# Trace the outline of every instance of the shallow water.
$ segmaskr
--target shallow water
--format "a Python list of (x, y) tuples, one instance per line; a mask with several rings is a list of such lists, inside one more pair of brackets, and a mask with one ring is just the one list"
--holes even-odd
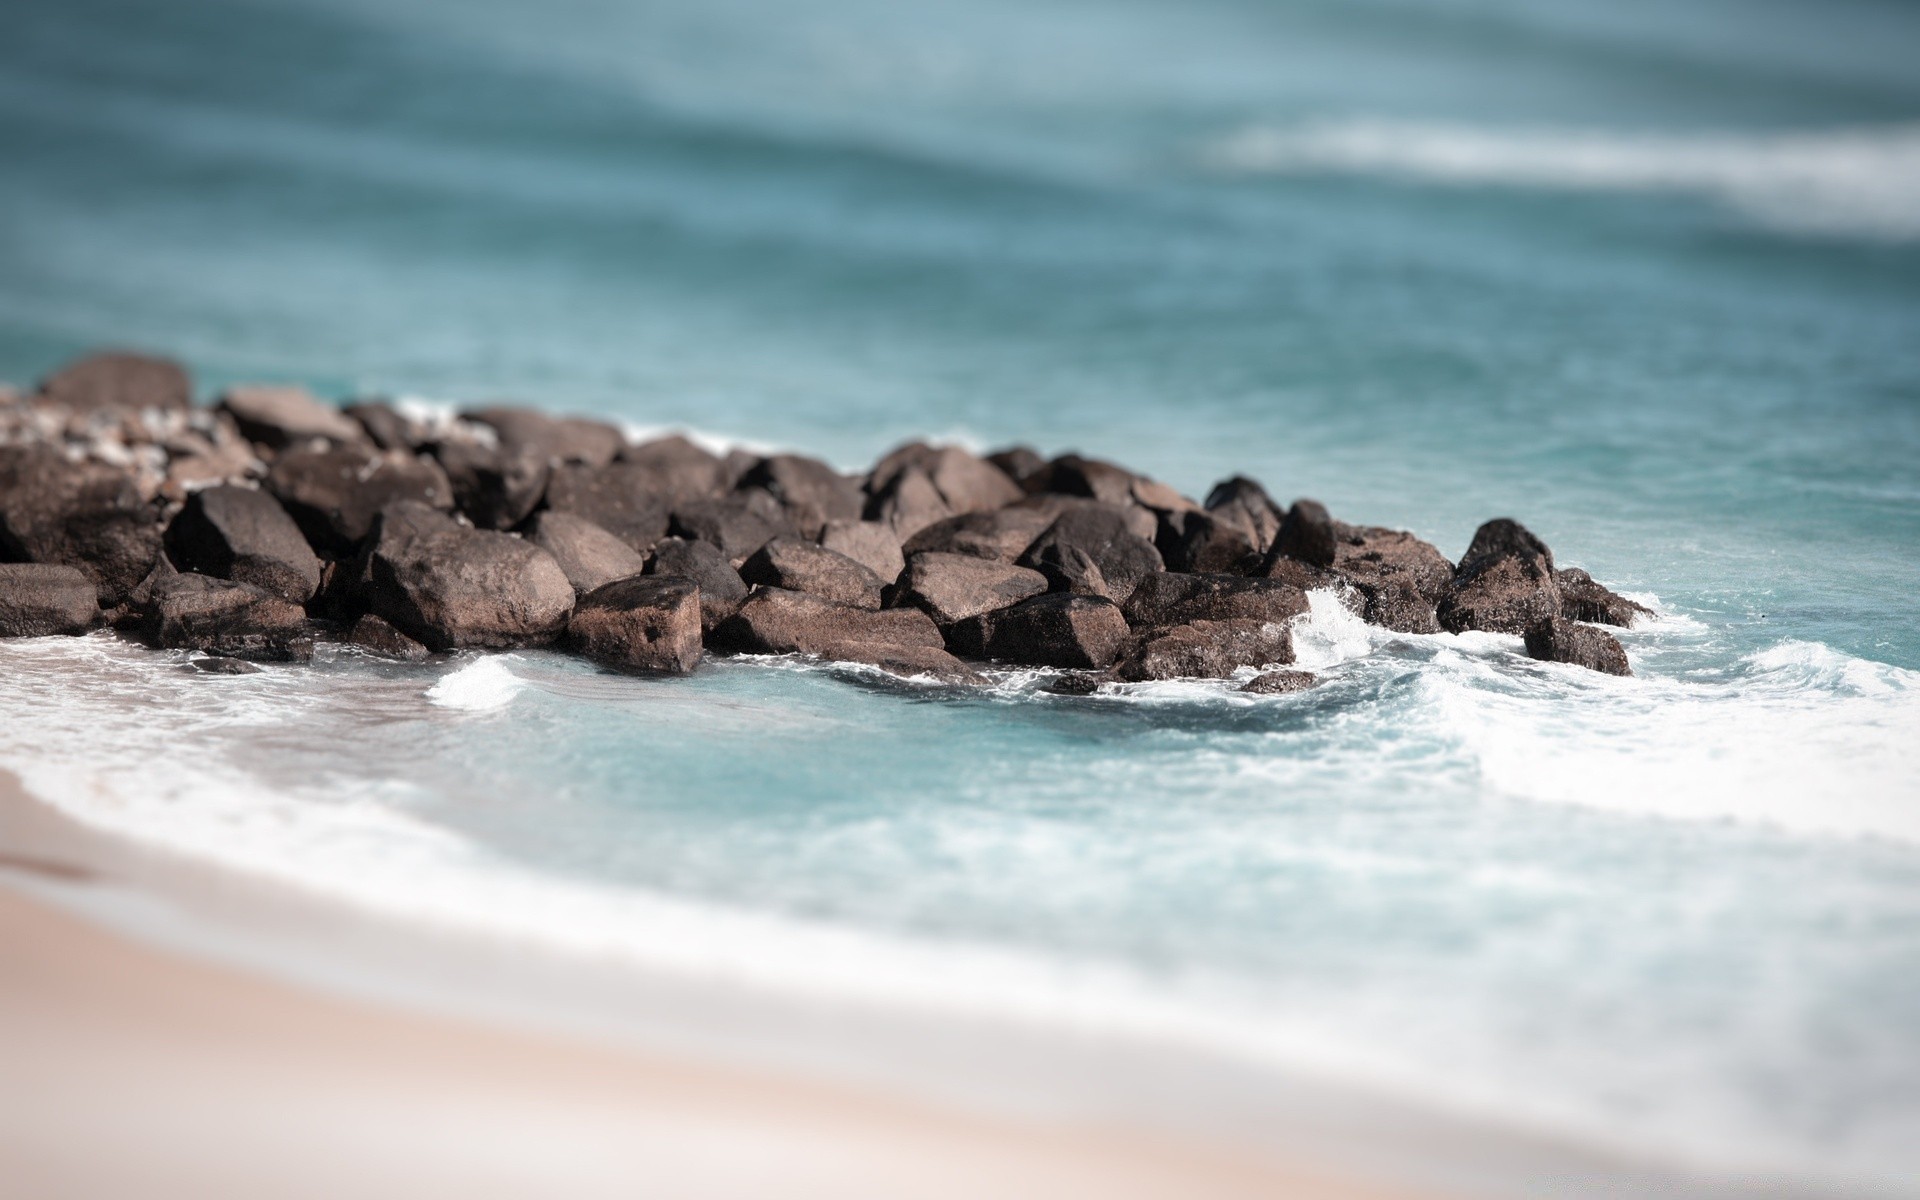
[(1022, 676), (975, 697), (794, 664), (725, 663), (673, 685), (628, 680), (537, 652), (406, 670), (344, 655), (309, 670), (212, 679), (105, 639), (0, 646), (0, 760), (80, 814), (376, 902), (771, 984), (1161, 1032), (1687, 1160), (1895, 1184), (1920, 1172), (1920, 621), (1920, 133), (1920, 12), (1898, 4), (878, 4), (843, 0), (772, 14), (742, 3), (114, 3), (14, 4), (0, 53), (0, 373), (26, 382), (84, 346), (119, 341), (181, 352), (204, 380), (302, 378), (324, 391), (523, 401), (800, 448), (855, 466), (907, 435), (1081, 449), (1133, 463), (1193, 493), (1237, 470), (1354, 520), (1404, 525), (1458, 555), (1481, 519), (1513, 514), (1602, 580), (1658, 601), (1662, 619), (1625, 637), (1638, 677), (1624, 682), (1526, 661), (1512, 638), (1393, 637), (1318, 610), (1301, 643), (1327, 681), (1310, 694), (1253, 700), (1214, 685), (1164, 685), (1092, 700), (1043, 696)]

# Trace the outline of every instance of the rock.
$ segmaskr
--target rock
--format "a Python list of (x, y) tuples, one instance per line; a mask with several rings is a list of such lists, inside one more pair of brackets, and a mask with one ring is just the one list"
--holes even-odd
[(1131, 487), (1131, 494), (1134, 504), (1146, 509), (1160, 517), (1181, 513), (1195, 513), (1203, 511), (1200, 505), (1168, 485), (1145, 476), (1135, 475)]
[(645, 468), (653, 475), (653, 491), (667, 500), (670, 507), (719, 496), (731, 488), (721, 459), (681, 436), (670, 436), (627, 447), (620, 452), (620, 460)]
[(953, 511), (925, 471), (917, 466), (909, 466), (894, 475), (888, 487), (871, 498), (863, 510), (867, 518), (884, 524), (904, 541), (925, 528), (953, 515)]
[(708, 633), (737, 611), (750, 591), (739, 574), (716, 547), (706, 542), (667, 537), (657, 544), (647, 567), (649, 574), (687, 578), (699, 585), (703, 628)]
[(1519, 524), (1508, 519), (1498, 519), (1482, 525), (1456, 570), (1454, 580), (1438, 606), (1437, 617), (1442, 627), (1454, 633), (1475, 630), (1522, 635), (1534, 624), (1559, 615), (1561, 604), (1551, 554), (1546, 545)]
[(1264, 673), (1243, 684), (1238, 690), (1245, 693), (1268, 695), (1293, 693), (1314, 687), (1317, 681), (1314, 675), (1308, 672), (1295, 670), (1277, 670)]
[(1044, 470), (1045, 490), (1066, 495), (1089, 497), (1110, 505), (1123, 508), (1133, 503), (1133, 473), (1113, 463), (1069, 453), (1056, 457)]
[(173, 360), (129, 352), (107, 352), (92, 354), (68, 364), (40, 384), (39, 395), (44, 402), (79, 411), (159, 409), (169, 411), (186, 411), (191, 405), (191, 382), (184, 368)]
[(552, 556), (559, 565), (577, 594), (583, 595), (615, 580), (641, 574), (646, 568), (646, 559), (628, 544), (599, 526), (573, 513), (543, 511), (532, 518), (527, 534), (529, 540)]
[(1276, 538), (1286, 514), (1272, 499), (1258, 482), (1242, 476), (1234, 476), (1215, 485), (1204, 501), (1205, 510), (1217, 520), (1239, 528), (1247, 538), (1255, 553), (1266, 554)]
[(669, 529), (670, 497), (657, 490), (659, 476), (649, 464), (616, 462), (605, 465), (571, 464), (553, 468), (545, 497), (546, 506), (554, 511), (572, 513), (605, 529), (644, 555)]
[(672, 674), (691, 674), (702, 654), (702, 613), (698, 585), (692, 580), (676, 576), (655, 575), (622, 579), (607, 584), (581, 598), (567, 625), (567, 641), (573, 649), (595, 661), (625, 670)]
[(1108, 587), (1108, 599), (1124, 600), (1144, 578), (1163, 569), (1161, 557), (1151, 543), (1129, 531), (1125, 516), (1109, 508), (1089, 505), (1071, 509), (1061, 514), (1026, 550), (1019, 561), (1022, 566), (1034, 566), (1048, 555), (1052, 547), (1074, 547), (1084, 552), (1097, 565)]
[(279, 456), (268, 473), (264, 486), (280, 501), (315, 550), (336, 555), (348, 555), (369, 535), (377, 515), (385, 506), (401, 501), (413, 501), (438, 509), (452, 508), (452, 489), (443, 471), (432, 461), (394, 452), (376, 453), (361, 447), (337, 447), (325, 449), (293, 449)]
[(509, 529), (521, 523), (538, 505), (547, 489), (550, 471), (548, 460), (528, 446), (487, 447), (476, 443), (449, 441), (435, 447), (435, 455), (449, 482), (455, 506), (481, 529)]
[(1027, 482), (1047, 466), (1046, 460), (1032, 448), (1022, 445), (1018, 445), (996, 451), (988, 455), (986, 460), (1004, 473), (1025, 491)]
[(407, 500), (381, 512), (368, 558), (368, 592), (372, 611), (436, 652), (459, 647), (505, 648), (551, 643), (564, 629), (576, 595), (554, 557), (532, 543), (509, 534), (469, 529), (427, 506)]
[(1290, 632), (1287, 625), (1268, 621), (1235, 619), (1219, 621), (1203, 620), (1147, 632), (1114, 670), (1117, 677), (1130, 682), (1182, 678), (1226, 678), (1241, 668), (1290, 663), (1293, 659)]
[(1135, 630), (1186, 624), (1198, 620), (1218, 621), (1247, 620), (1285, 624), (1310, 609), (1303, 591), (1276, 580), (1217, 574), (1207, 575), (1165, 572), (1151, 575), (1142, 580), (1123, 606), (1124, 617)]
[(834, 521), (827, 524), (820, 535), (820, 546), (861, 562), (886, 584), (896, 581), (906, 564), (900, 541), (884, 523), (869, 521)]
[(1087, 552), (1071, 544), (1057, 542), (1044, 548), (1035, 558), (1033, 567), (1045, 577), (1049, 591), (1107, 598), (1109, 587), (1098, 565)]
[(238, 658), (222, 656), (209, 656), (195, 659), (189, 664), (191, 668), (202, 673), (233, 676), (260, 673), (261, 668), (255, 664)]
[(986, 613), (955, 623), (947, 629), (948, 647), (956, 653), (1025, 665), (1101, 669), (1112, 664), (1129, 637), (1128, 625), (1117, 606), (1105, 598), (1057, 593), (1033, 597), (1009, 608)]
[(1031, 508), (1011, 507), (992, 512), (971, 513), (950, 517), (923, 528), (906, 541), (904, 548), (906, 554), (928, 551), (963, 554), (1015, 564), (1037, 538), (1058, 518), (1058, 513)]
[(229, 388), (218, 401), (215, 408), (230, 415), (247, 440), (277, 450), (318, 438), (338, 444), (362, 441), (365, 431), (359, 422), (314, 397), (306, 388), (295, 386), (252, 385)]
[(798, 538), (773, 538), (747, 559), (739, 571), (743, 582), (811, 594), (841, 603), (869, 609), (880, 609), (883, 583), (875, 573), (851, 558)]
[(1319, 567), (1331, 567), (1335, 561), (1337, 540), (1333, 522), (1324, 505), (1309, 499), (1299, 499), (1288, 511), (1271, 549), (1271, 557), (1287, 557)]
[(904, 678), (931, 678), (946, 683), (979, 685), (987, 682), (977, 672), (946, 651), (922, 646), (905, 646), (860, 643), (840, 645), (832, 654), (824, 656), (840, 661), (864, 663)]
[(1529, 626), (1523, 635), (1528, 656), (1538, 660), (1575, 665), (1618, 676), (1630, 676), (1632, 672), (1624, 649), (1614, 636), (1598, 628), (1550, 616)]
[(1075, 673), (1057, 676), (1046, 684), (1041, 690), (1050, 694), (1066, 696), (1090, 696), (1097, 693), (1102, 681), (1097, 675)]
[(626, 438), (619, 429), (607, 423), (580, 418), (556, 418), (540, 411), (521, 407), (495, 406), (461, 414), (464, 418), (493, 429), (501, 448), (512, 450), (524, 449), (552, 464), (584, 464), (590, 467), (606, 467), (626, 446)]
[(345, 405), (340, 411), (359, 425), (366, 436), (381, 450), (417, 452), (425, 446), (428, 440), (427, 433), (386, 403), (371, 401), (362, 401)]
[(750, 488), (737, 491), (717, 499), (693, 502), (674, 509), (669, 527), (674, 536), (707, 542), (718, 548), (726, 559), (737, 567), (772, 539), (798, 535), (799, 531), (790, 519), (786, 509), (764, 489)]
[(1586, 571), (1577, 568), (1557, 569), (1553, 575), (1561, 596), (1561, 615), (1564, 620), (1630, 627), (1641, 617), (1653, 615), (1651, 609), (1617, 594), (1593, 580)]
[(902, 578), (900, 604), (912, 604), (924, 610), (942, 625), (1011, 606), (1047, 590), (1047, 579), (1038, 571), (965, 555), (926, 552), (912, 555)]
[(1184, 572), (1252, 574), (1262, 566), (1263, 559), (1244, 528), (1233, 522), (1206, 512), (1178, 511), (1161, 517), (1155, 541), (1168, 570)]
[(44, 445), (0, 446), (0, 559), (73, 566), (95, 582), (103, 602), (116, 604), (150, 572), (161, 551), (161, 530), (155, 509), (142, 498), (129, 472), (97, 462), (70, 462), (56, 448)]
[(192, 649), (233, 658), (275, 661), (306, 661), (312, 657), (312, 641), (301, 606), (253, 585), (190, 572), (181, 572), (156, 578), (152, 583), (145, 629), (149, 639), (162, 648)]
[(99, 620), (98, 591), (93, 580), (73, 566), (41, 563), (0, 563), (0, 638), (38, 637), (83, 634)]
[(164, 545), (171, 560), (180, 569), (254, 585), (294, 603), (303, 605), (315, 596), (321, 581), (321, 563), (294, 521), (273, 497), (255, 489), (218, 485), (192, 494), (167, 528)]
[(898, 474), (915, 468), (923, 473), (946, 509), (939, 517), (994, 510), (1024, 498), (1024, 491), (998, 467), (958, 447), (949, 446), (936, 448), (914, 443), (894, 451), (876, 465), (869, 482), (869, 490), (877, 496), (888, 490)]
[(782, 454), (761, 459), (741, 478), (739, 488), (763, 488), (780, 502), (789, 519), (802, 536), (816, 539), (829, 521), (859, 519), (862, 515), (862, 495), (858, 486), (821, 461), (801, 456)]
[(403, 633), (386, 620), (372, 613), (361, 614), (350, 628), (345, 639), (348, 643), (382, 656), (408, 662), (423, 662), (432, 654), (426, 646)]
[(806, 653), (825, 658), (868, 661), (855, 653), (862, 647), (917, 647), (944, 650), (944, 639), (931, 618), (917, 608), (869, 610), (798, 592), (765, 587), (755, 589), (734, 615), (715, 629), (712, 642), (716, 648), (734, 652), (767, 654)]
[(1368, 622), (1402, 633), (1434, 633), (1441, 629), (1434, 611), (1453, 585), (1453, 566), (1435, 547), (1404, 531), (1336, 524), (1336, 553), (1331, 572), (1352, 585), (1362, 595), (1362, 615)]

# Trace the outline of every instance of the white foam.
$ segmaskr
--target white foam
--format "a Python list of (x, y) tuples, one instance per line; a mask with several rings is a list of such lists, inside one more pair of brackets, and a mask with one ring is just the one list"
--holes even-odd
[(427, 699), (440, 707), (469, 712), (493, 711), (508, 706), (527, 684), (512, 672), (512, 655), (496, 655), (478, 658), (444, 676), (426, 691)]
[(1644, 134), (1593, 129), (1505, 128), (1406, 120), (1360, 119), (1285, 126), (1254, 126), (1225, 137), (1205, 150), (1204, 160), (1217, 170), (1255, 174), (1345, 173), (1391, 175), (1451, 184), (1696, 194), (1721, 200), (1773, 227), (1800, 232), (1905, 240), (1920, 237), (1920, 122), (1813, 132)]

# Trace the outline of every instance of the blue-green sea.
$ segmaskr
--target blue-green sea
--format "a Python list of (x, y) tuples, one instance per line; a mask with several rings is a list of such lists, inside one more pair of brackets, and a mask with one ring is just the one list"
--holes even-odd
[(852, 470), (912, 436), (1118, 459), (1195, 495), (1235, 472), (1461, 554), (1481, 520), (1510, 515), (1658, 617), (1624, 634), (1632, 680), (1527, 661), (1516, 638), (1388, 635), (1321, 604), (1295, 636), (1321, 687), (1253, 699), (1218, 684), (1157, 684), (1073, 700), (1017, 672), (967, 696), (797, 662), (717, 661), (686, 682), (629, 680), (541, 651), (399, 668), (333, 649), (311, 668), (212, 678), (106, 636), (0, 644), (0, 764), (79, 817), (357, 900), (750, 984), (1176, 1041), (1287, 1073), (1306, 1070), (1719, 1179), (1914, 1195), (1920, 1142), (1920, 6), (1888, 0), (1026, 0), (460, 0), (13, 0), (0, 15), (0, 377), (22, 385), (103, 343), (177, 354), (207, 395), (240, 380), (456, 405), (501, 399), (816, 454)]

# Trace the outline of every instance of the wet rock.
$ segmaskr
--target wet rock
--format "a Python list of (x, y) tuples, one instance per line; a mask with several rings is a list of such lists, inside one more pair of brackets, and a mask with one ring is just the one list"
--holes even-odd
[(1028, 481), (1047, 466), (1046, 460), (1032, 448), (1022, 445), (1018, 445), (996, 451), (988, 455), (986, 460), (1004, 473), (1026, 492)]
[(946, 624), (1007, 607), (1047, 591), (1047, 579), (1038, 571), (965, 555), (926, 552), (912, 555), (902, 578), (901, 604), (912, 604), (927, 612), (937, 623)]
[(167, 528), (164, 545), (170, 558), (179, 569), (252, 584), (294, 603), (302, 605), (313, 598), (321, 582), (321, 564), (296, 523), (273, 497), (255, 489), (218, 485), (192, 494)]
[(220, 656), (210, 656), (193, 659), (190, 664), (191, 668), (202, 673), (232, 676), (260, 673), (261, 668), (255, 664), (239, 658)]
[(931, 678), (944, 683), (978, 685), (987, 682), (977, 672), (946, 651), (922, 646), (906, 646), (860, 643), (840, 645), (832, 654), (823, 656), (839, 661), (863, 663), (903, 678)]
[(1058, 513), (1034, 508), (1012, 507), (992, 512), (970, 513), (947, 518), (924, 528), (907, 540), (904, 549), (907, 554), (929, 551), (963, 554), (1015, 564), (1037, 538), (1057, 519)]
[(1456, 570), (1454, 580), (1438, 606), (1437, 617), (1442, 627), (1454, 633), (1473, 630), (1522, 635), (1534, 624), (1559, 615), (1561, 604), (1551, 553), (1544, 543), (1516, 522), (1498, 518), (1481, 526)]
[(525, 450), (553, 464), (582, 464), (592, 467), (605, 467), (626, 447), (626, 438), (619, 429), (607, 423), (581, 418), (556, 418), (540, 411), (521, 407), (497, 406), (462, 413), (465, 419), (492, 428), (502, 449)]
[(448, 480), (456, 507), (478, 527), (485, 529), (509, 529), (521, 523), (538, 505), (547, 489), (550, 470), (548, 460), (526, 446), (489, 447), (475, 443), (448, 441), (435, 447), (435, 456)]
[(1056, 548), (1077, 547), (1096, 563), (1108, 588), (1108, 599), (1124, 600), (1142, 579), (1164, 568), (1160, 555), (1151, 543), (1131, 532), (1123, 515), (1109, 508), (1089, 505), (1063, 512), (1028, 548), (1019, 561), (1022, 566), (1034, 566)]
[(1129, 638), (1129, 627), (1117, 606), (1105, 598), (1056, 593), (1034, 597), (1006, 609), (984, 613), (948, 627), (948, 648), (956, 653), (1024, 665), (1100, 669), (1111, 665)]
[(193, 649), (231, 658), (273, 661), (306, 661), (312, 657), (312, 644), (303, 607), (254, 585), (188, 572), (157, 577), (152, 584), (145, 626), (148, 637), (161, 648)]
[(1205, 510), (1217, 520), (1238, 528), (1247, 538), (1254, 552), (1263, 555), (1272, 547), (1286, 514), (1257, 481), (1241, 476), (1235, 476), (1216, 484), (1208, 494), (1204, 503)]
[(174, 360), (130, 352), (105, 352), (88, 355), (65, 366), (42, 382), (38, 393), (44, 402), (79, 411), (155, 409), (183, 412), (191, 406), (191, 382), (184, 368)]
[(1050, 694), (1066, 696), (1089, 696), (1097, 694), (1102, 681), (1098, 675), (1075, 673), (1060, 675), (1049, 681), (1041, 690)]
[(1290, 632), (1285, 624), (1255, 620), (1199, 621), (1144, 633), (1115, 669), (1116, 677), (1128, 681), (1162, 680), (1180, 678), (1226, 678), (1241, 668), (1290, 663), (1293, 659)]
[(91, 579), (76, 568), (60, 564), (28, 563), (0, 563), (0, 638), (37, 637), (83, 634), (100, 619), (97, 587)]
[(671, 517), (670, 530), (674, 536), (713, 544), (731, 564), (739, 565), (772, 539), (800, 535), (785, 508), (765, 489), (746, 488), (716, 499), (688, 503), (674, 510)]
[(671, 497), (657, 490), (658, 476), (648, 464), (618, 462), (605, 465), (571, 464), (553, 468), (544, 500), (549, 510), (571, 513), (602, 527), (643, 554), (668, 533)]
[(740, 577), (749, 585), (757, 584), (815, 595), (841, 603), (876, 610), (881, 606), (882, 581), (874, 572), (850, 558), (812, 542), (789, 537), (772, 539), (746, 560), (740, 570)]
[(1359, 527), (1336, 523), (1337, 544), (1332, 572), (1356, 588), (1363, 598), (1362, 615), (1369, 622), (1401, 633), (1432, 633), (1440, 631), (1435, 609), (1453, 585), (1453, 566), (1436, 548), (1407, 532), (1374, 527)]
[(371, 613), (361, 615), (348, 630), (345, 639), (348, 643), (381, 656), (407, 662), (424, 662), (431, 654), (428, 647), (403, 633), (386, 620)]
[(1557, 569), (1553, 575), (1561, 596), (1561, 616), (1566, 620), (1629, 627), (1642, 617), (1652, 616), (1652, 609), (1621, 596), (1593, 580), (1586, 571), (1577, 568)]
[(712, 641), (715, 648), (733, 652), (770, 654), (803, 653), (852, 661), (869, 661), (854, 653), (861, 647), (917, 647), (944, 650), (944, 638), (930, 616), (916, 608), (869, 610), (782, 588), (756, 588), (736, 613), (714, 630)]
[(1180, 511), (1167, 514), (1160, 519), (1156, 543), (1168, 570), (1193, 573), (1254, 574), (1264, 561), (1245, 529), (1238, 524), (1206, 512)]
[(1277, 535), (1271, 551), (1271, 557), (1287, 557), (1319, 567), (1331, 567), (1335, 561), (1337, 540), (1332, 519), (1324, 506), (1310, 499), (1300, 499), (1289, 509)]
[(719, 496), (731, 487), (721, 459), (682, 436), (675, 435), (625, 447), (619, 455), (621, 461), (645, 468), (653, 477), (652, 490), (674, 506)]
[(336, 444), (362, 441), (365, 430), (357, 421), (314, 397), (306, 388), (295, 386), (252, 385), (229, 388), (220, 398), (215, 408), (229, 415), (247, 440), (277, 450), (319, 438)]
[(615, 580), (643, 573), (647, 560), (624, 541), (597, 525), (573, 513), (543, 511), (532, 518), (527, 531), (528, 538), (555, 559), (577, 594), (583, 595)]
[(396, 453), (376, 453), (363, 447), (338, 447), (323, 449), (293, 449), (279, 457), (268, 472), (264, 487), (282, 503), (315, 550), (338, 556), (349, 555), (369, 534), (380, 509), (400, 501), (413, 501), (438, 509), (450, 509), (453, 502), (451, 487), (443, 471), (433, 461)]
[(622, 579), (607, 584), (581, 598), (567, 625), (567, 639), (572, 649), (600, 663), (631, 671), (687, 675), (695, 669), (702, 654), (702, 613), (697, 583), (678, 576), (653, 575)]
[(886, 524), (870, 521), (833, 521), (823, 528), (819, 545), (861, 563), (886, 584), (897, 580), (906, 563), (899, 539)]
[(763, 488), (780, 502), (790, 521), (803, 537), (816, 539), (829, 521), (858, 519), (862, 516), (863, 498), (859, 486), (822, 461), (797, 455), (783, 454), (760, 459), (740, 480), (739, 488)]
[(1074, 545), (1056, 542), (1044, 548), (1034, 558), (1034, 566), (1046, 579), (1049, 591), (1079, 595), (1107, 598), (1110, 588), (1098, 565), (1087, 552)]
[(117, 603), (150, 572), (161, 550), (161, 530), (155, 508), (143, 499), (130, 472), (96, 462), (71, 462), (52, 446), (0, 446), (0, 559), (71, 565), (96, 582), (102, 602)]
[(693, 581), (699, 585), (703, 628), (708, 633), (737, 611), (749, 593), (748, 586), (718, 548), (706, 542), (667, 537), (657, 544), (647, 567), (649, 574), (682, 577)]
[(1552, 616), (1538, 621), (1528, 627), (1523, 636), (1528, 656), (1538, 660), (1575, 665), (1618, 676), (1630, 676), (1632, 672), (1624, 649), (1615, 637), (1601, 629)]
[(574, 606), (575, 592), (554, 557), (530, 542), (506, 533), (470, 529), (418, 502), (400, 502), (382, 512), (367, 561), (370, 610), (436, 652), (461, 647), (503, 648), (546, 644), (560, 635)]
[(1314, 675), (1308, 672), (1295, 670), (1278, 670), (1264, 673), (1243, 684), (1238, 690), (1245, 693), (1266, 695), (1285, 694), (1306, 690), (1314, 686), (1317, 681)]
[(1135, 629), (1182, 625), (1199, 620), (1219, 621), (1250, 620), (1285, 624), (1310, 609), (1305, 594), (1300, 589), (1276, 580), (1228, 575), (1207, 575), (1164, 572), (1145, 577), (1122, 606), (1128, 623)]

